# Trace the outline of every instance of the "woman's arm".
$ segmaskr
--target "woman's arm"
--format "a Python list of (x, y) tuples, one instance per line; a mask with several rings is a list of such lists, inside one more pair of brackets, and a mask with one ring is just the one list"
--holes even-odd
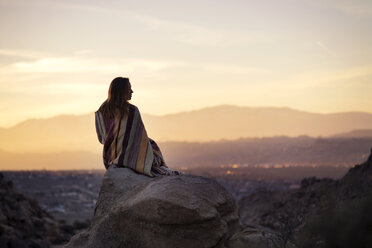
[(96, 111), (95, 114), (95, 123), (96, 131), (98, 139), (101, 144), (104, 144), (106, 137), (106, 131), (104, 122), (102, 114), (98, 111)]

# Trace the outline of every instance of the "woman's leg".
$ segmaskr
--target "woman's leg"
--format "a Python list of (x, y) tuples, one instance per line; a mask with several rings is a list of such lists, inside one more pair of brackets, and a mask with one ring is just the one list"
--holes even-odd
[(154, 154), (155, 155), (156, 155), (160, 161), (161, 162), (160, 165), (163, 166), (167, 167), (166, 163), (165, 162), (164, 158), (159, 147), (155, 141), (150, 138), (149, 137), (150, 143), (151, 144)]

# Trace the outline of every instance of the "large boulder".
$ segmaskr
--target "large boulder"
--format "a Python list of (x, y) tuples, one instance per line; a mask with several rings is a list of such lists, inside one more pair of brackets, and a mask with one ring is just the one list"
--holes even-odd
[(73, 237), (65, 247), (69, 248), (134, 247), (138, 248), (163, 247), (181, 248), (185, 247), (224, 247), (224, 242), (238, 230), (238, 222), (237, 207), (233, 196), (219, 184), (213, 180), (191, 175), (167, 176), (152, 178), (136, 173), (129, 169), (112, 167), (108, 169), (104, 177), (92, 223), (89, 229)]

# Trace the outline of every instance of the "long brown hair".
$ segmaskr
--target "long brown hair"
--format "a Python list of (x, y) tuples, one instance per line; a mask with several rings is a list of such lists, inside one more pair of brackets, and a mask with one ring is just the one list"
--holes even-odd
[(128, 100), (129, 98), (128, 93), (129, 95), (129, 89), (130, 83), (128, 78), (118, 77), (113, 79), (110, 85), (108, 93), (108, 98), (103, 102), (98, 111), (100, 111), (104, 117), (109, 118), (114, 118), (116, 114), (120, 114), (120, 117), (127, 115), (129, 106)]

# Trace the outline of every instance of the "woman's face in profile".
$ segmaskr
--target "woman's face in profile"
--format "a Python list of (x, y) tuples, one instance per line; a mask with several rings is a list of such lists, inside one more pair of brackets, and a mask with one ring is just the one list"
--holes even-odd
[(131, 100), (133, 91), (132, 92), (131, 84), (129, 83), (127, 95), (128, 96), (128, 100)]

